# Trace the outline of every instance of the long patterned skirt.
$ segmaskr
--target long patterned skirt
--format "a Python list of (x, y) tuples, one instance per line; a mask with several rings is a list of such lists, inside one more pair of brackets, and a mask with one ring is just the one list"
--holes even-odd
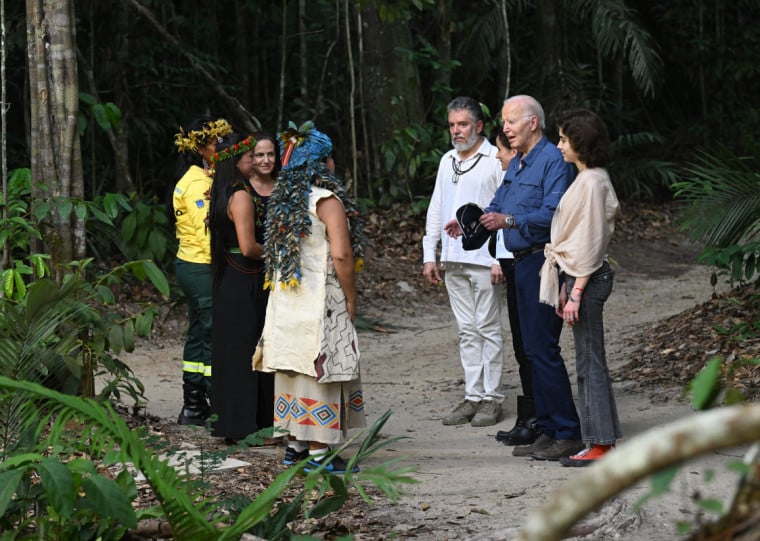
[(286, 430), (297, 439), (303, 441), (313, 441), (328, 444), (339, 444), (347, 435), (348, 429), (366, 426), (362, 388), (360, 379), (341, 383), (317, 383), (315, 378), (293, 372), (275, 372), (274, 426)]

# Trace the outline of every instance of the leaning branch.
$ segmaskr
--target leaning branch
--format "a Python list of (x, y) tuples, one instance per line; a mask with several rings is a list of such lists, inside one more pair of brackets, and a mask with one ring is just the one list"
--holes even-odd
[(747, 444), (760, 440), (760, 404), (755, 403), (717, 409), (695, 415), (647, 432), (618, 447), (598, 462), (555, 492), (547, 503), (529, 516), (526, 524), (518, 536), (518, 541), (547, 541), (560, 539), (581, 518), (607, 500), (642, 479), (666, 467), (678, 464), (706, 453)]
[(191, 65), (204, 77), (219, 96), (226, 102), (228, 106), (238, 117), (243, 124), (245, 129), (250, 132), (254, 132), (261, 129), (261, 122), (252, 114), (235, 98), (229, 95), (217, 79), (200, 64), (196, 58), (185, 49), (179, 39), (174, 36), (160, 23), (149, 9), (139, 3), (138, 0), (128, 0), (130, 4), (152, 24), (161, 36), (174, 45), (188, 60)]

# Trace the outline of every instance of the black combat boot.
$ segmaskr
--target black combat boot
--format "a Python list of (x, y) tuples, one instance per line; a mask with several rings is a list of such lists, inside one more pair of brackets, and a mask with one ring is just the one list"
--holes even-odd
[(193, 424), (199, 426), (204, 426), (210, 414), (210, 407), (206, 397), (206, 393), (198, 388), (187, 383), (183, 383), (183, 390), (184, 404), (178, 419), (178, 424), (183, 425)]
[(510, 446), (525, 445), (529, 445), (533, 443), (541, 433), (541, 430), (537, 423), (535, 415), (535, 408), (533, 398), (522, 396), (517, 396), (517, 420), (515, 425), (510, 431), (498, 431), (495, 437), (498, 441)]

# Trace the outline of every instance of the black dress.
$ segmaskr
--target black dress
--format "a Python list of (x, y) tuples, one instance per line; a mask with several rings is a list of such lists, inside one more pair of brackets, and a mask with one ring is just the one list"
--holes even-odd
[[(213, 289), (212, 350), (213, 367), (212, 371), (211, 400), (212, 414), (218, 417), (212, 423), (212, 436), (236, 439), (240, 439), (263, 428), (272, 427), (274, 412), (274, 378), (272, 374), (261, 373), (251, 370), (252, 356), (263, 329), (268, 293), (263, 288), (264, 278), (263, 261), (252, 260), (240, 254), (234, 224), (231, 220), (226, 220), (223, 225), (224, 231), (226, 264), (218, 284)], [(258, 194), (249, 186), (239, 186), (248, 190), (254, 200), (255, 214), (256, 240), (261, 244), (264, 240), (264, 222), (267, 198)]]

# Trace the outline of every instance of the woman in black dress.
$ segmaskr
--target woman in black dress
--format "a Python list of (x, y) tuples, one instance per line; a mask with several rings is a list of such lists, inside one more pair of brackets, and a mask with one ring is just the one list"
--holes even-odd
[[(265, 183), (252, 183), (250, 179), (263, 172), (274, 180), (279, 164), (277, 160), (271, 170), (256, 153), (268, 143), (276, 145), (276, 139), (263, 136), (259, 142), (255, 137), (232, 134), (222, 140), (212, 161), (215, 171), (211, 194), (211, 212), (210, 216), (213, 283), (212, 358), (217, 360), (212, 371), (211, 406), (215, 419), (212, 423), (212, 436), (225, 438), (226, 443), (234, 443), (252, 433), (273, 425), (273, 376), (251, 371), (251, 358), (263, 327), (268, 293), (263, 290), (264, 270), (263, 256), (264, 220), (268, 196)], [(257, 184), (261, 194), (252, 185)]]

